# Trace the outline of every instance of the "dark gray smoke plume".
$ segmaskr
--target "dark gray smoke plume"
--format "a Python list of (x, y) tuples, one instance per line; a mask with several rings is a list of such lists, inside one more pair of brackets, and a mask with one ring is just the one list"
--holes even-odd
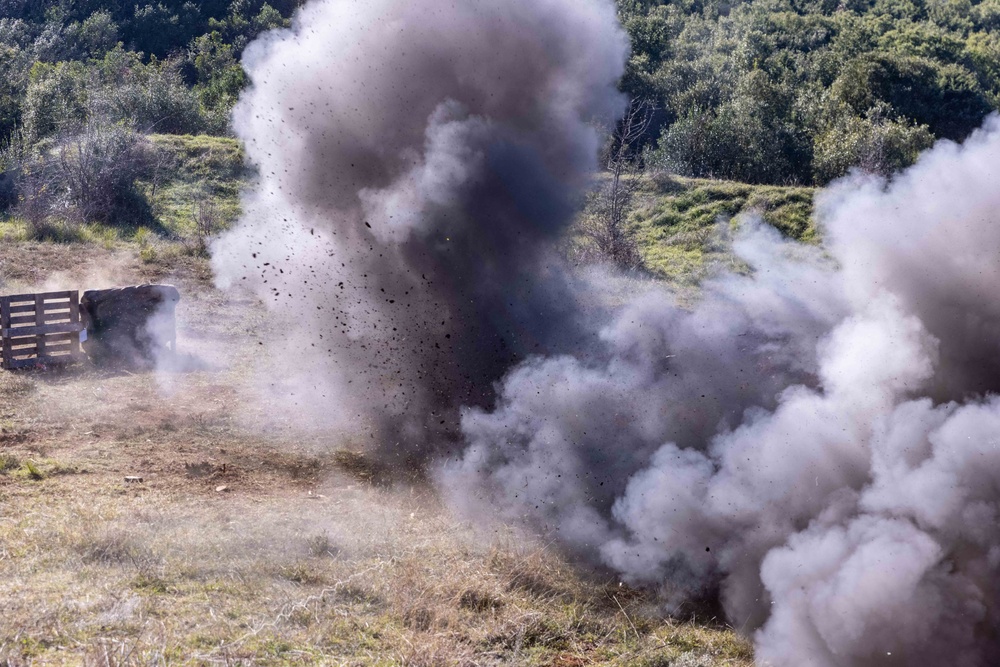
[(271, 374), (277, 393), (343, 427), (358, 417), (376, 422), (380, 440), (396, 452), (419, 455), (453, 434), (459, 405), (489, 405), (495, 383), (509, 367), (533, 353), (559, 350), (581, 342), (579, 307), (563, 263), (552, 247), (569, 223), (594, 168), (600, 135), (597, 125), (611, 123), (624, 104), (615, 87), (628, 51), (609, 0), (525, 0), (446, 3), (435, 0), (318, 1), (308, 3), (296, 16), (293, 29), (272, 34), (249, 48), (245, 61), (253, 84), (235, 112), (236, 129), (261, 173), (261, 183), (239, 227), (215, 245), (215, 267), (222, 283), (249, 282), (285, 319)]
[(995, 187), (1000, 156), (1000, 121), (992, 120), (962, 146), (942, 143), (893, 181), (853, 177), (826, 191), (819, 205), (824, 249), (785, 242), (772, 228), (746, 221), (733, 246), (754, 273), (716, 277), (693, 308), (680, 308), (665, 290), (651, 284), (621, 286), (616, 276), (575, 276), (554, 250), (595, 167), (599, 131), (624, 106), (614, 88), (627, 48), (607, 0), (522, 0), (452, 3), (437, 0), (317, 1), (305, 5), (292, 30), (272, 34), (247, 51), (252, 87), (237, 109), (236, 124), (262, 177), (241, 224), (214, 246), (214, 263), (222, 284), (246, 284), (271, 303), (271, 336), (261, 350), (268, 408), (318, 426), (371, 430), (382, 450), (421, 460), (436, 456), (435, 477), (454, 506), (471, 517), (525, 521), (554, 534), (577, 556), (618, 570), (629, 582), (657, 587), (670, 608), (693, 598), (718, 597), (731, 624), (755, 634), (759, 662), (770, 665), (989, 665), (999, 659), (997, 570), (1000, 562), (1000, 328), (1000, 190)]

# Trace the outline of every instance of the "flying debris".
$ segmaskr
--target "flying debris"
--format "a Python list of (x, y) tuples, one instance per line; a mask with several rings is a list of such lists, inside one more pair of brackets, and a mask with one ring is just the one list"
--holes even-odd
[(212, 260), (220, 286), (254, 289), (286, 326), (274, 346), (265, 347), (258, 384), (263, 397), (301, 422), (371, 437), (385, 461), (427, 467), (454, 508), (477, 521), (527, 521), (580, 559), (619, 571), (627, 582), (657, 588), (667, 611), (683, 610), (692, 599), (717, 601), (732, 625), (754, 634), (759, 662), (770, 665), (989, 665), (1000, 660), (998, 612), (1000, 433), (1000, 302), (1000, 191), (995, 186), (1000, 150), (1000, 122), (993, 118), (961, 147), (944, 141), (893, 180), (852, 176), (821, 195), (818, 206), (824, 248), (796, 245), (762, 223), (743, 222), (733, 248), (753, 272), (719, 275), (704, 284), (697, 304), (682, 308), (662, 286), (569, 268), (557, 250), (595, 170), (601, 123), (610, 124), (626, 104), (616, 89), (628, 44), (608, 0), (523, 0), (447, 3), (437, 0), (315, 0), (302, 7), (291, 30), (271, 32), (247, 50), (244, 63), (252, 83), (235, 112), (236, 129), (262, 177), (240, 223), (214, 243)]

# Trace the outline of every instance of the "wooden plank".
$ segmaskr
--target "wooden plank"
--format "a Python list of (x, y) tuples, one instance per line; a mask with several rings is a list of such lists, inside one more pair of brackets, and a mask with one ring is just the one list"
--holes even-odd
[[(72, 314), (72, 310), (68, 307), (68, 303), (63, 305), (66, 306), (59, 310), (46, 310), (42, 313), (43, 317), (46, 322), (59, 318), (68, 319)], [(39, 313), (34, 310), (31, 314), (12, 315), (10, 319), (10, 325), (15, 326), (22, 324), (29, 323), (37, 324), (36, 319)]]
[(37, 297), (41, 297), (43, 302), (57, 300), (61, 299), (65, 300), (70, 298), (74, 291), (69, 290), (65, 291), (9, 295), (0, 298), (6, 300), (9, 304), (22, 303), (35, 303)]
[(29, 302), (34, 304), (35, 300), (36, 294), (20, 294), (18, 295), (10, 295), (3, 297), (7, 302), (11, 304)]
[[(51, 343), (62, 343), (71, 342), (77, 339), (79, 334), (71, 332), (69, 333), (50, 334), (44, 336), (46, 344)], [(21, 339), (29, 342), (32, 339), (30, 338)], [(35, 338), (43, 337), (41, 336), (36, 336)], [(17, 338), (11, 340), (17, 341)]]
[[(54, 303), (49, 303), (45, 304), (45, 313), (64, 311), (68, 311), (70, 308), (70, 301), (61, 301)], [(22, 305), (10, 306), (11, 315), (26, 313), (35, 313), (35, 308), (34, 304), (26, 304)]]
[[(47, 346), (44, 356), (50, 356), (77, 355), (70, 344), (61, 344), (57, 346)], [(15, 350), (11, 360), (17, 361), (29, 358), (34, 358), (38, 356), (38, 352), (36, 347), (33, 347), (20, 350)]]
[[(47, 354), (58, 352), (64, 352), (73, 351), (73, 341), (62, 340), (64, 341), (52, 342), (46, 341), (45, 349)], [(37, 345), (27, 346), (29, 347), (14, 348), (11, 353), (12, 358), (17, 358), (34, 355), (38, 353)]]
[[(46, 341), (52, 343), (60, 343), (71, 342), (78, 339), (79, 333), (70, 333), (50, 334), (46, 336)], [(10, 339), (12, 342), (12, 346), (34, 344), (36, 336), (32, 336), (30, 337), (14, 338)]]
[[(2, 366), (7, 369), (11, 368), (12, 358), (10, 353), (11, 345), (10, 338), (4, 337), (0, 343), (0, 361), (2, 361)], [(11, 308), (9, 300), (4, 299), (0, 299), (0, 331), (9, 328), (10, 312)]]
[[(37, 328), (45, 328), (44, 313), (44, 294), (35, 294), (36, 317), (35, 322)], [(37, 354), (39, 358), (45, 356), (45, 339), (44, 334), (37, 337)], [(44, 331), (37, 332), (43, 334), (48, 332)]]
[(19, 337), (43, 334), (62, 333), (78, 332), (82, 330), (84, 326), (79, 322), (70, 322), (72, 323), (54, 324), (31, 327), (23, 327), (8, 329), (3, 329), (0, 333), (3, 337)]
[[(68, 334), (57, 334), (45, 336), (45, 345), (58, 345), (71, 344), (78, 339), (78, 334), (70, 333)], [(37, 340), (38, 336), (15, 339), (11, 339), (11, 346), (14, 353), (20, 353), (21, 351), (18, 346), (23, 349), (23, 347), (37, 345)]]
[[(46, 352), (44, 356), (57, 356), (72, 355), (76, 354), (71, 347), (64, 345), (54, 348), (50, 347), (46, 348)], [(37, 348), (28, 348), (22, 351), (16, 351), (12, 357), (12, 361), (16, 361), (38, 357)]]
[(65, 290), (67, 291), (40, 293), (40, 295), (44, 301), (63, 300), (71, 299), (73, 294), (77, 294), (77, 292), (73, 290)]
[[(13, 345), (21, 345), (33, 340), (33, 339), (40, 335), (37, 331), (33, 332), (37, 327), (18, 327), (7, 330), (11, 334), (6, 337), (12, 340)], [(64, 331), (57, 331), (52, 334), (66, 334), (72, 332)], [(53, 327), (60, 327), (65, 325), (47, 325), (46, 328)]]
[[(67, 357), (74, 357), (76, 356), (72, 351), (67, 348), (55, 353), (50, 351), (41, 358), (50, 357), (48, 358)], [(14, 362), (40, 358), (35, 353), (30, 355), (26, 355), (19, 357), (15, 357), (11, 360)]]
[[(71, 342), (78, 339), (79, 333), (62, 333), (60, 334), (50, 334), (46, 336), (46, 343), (60, 343)], [(9, 339), (11, 343), (11, 348), (17, 351), (18, 346), (36, 345), (38, 336), (28, 336), (26, 337), (14, 337)]]
[(77, 360), (76, 355), (67, 355), (57, 356), (47, 356), (39, 358), (34, 357), (27, 359), (15, 360), (11, 362), (10, 369), (24, 368), (28, 368), (36, 365), (40, 363), (51, 365), (70, 363)]

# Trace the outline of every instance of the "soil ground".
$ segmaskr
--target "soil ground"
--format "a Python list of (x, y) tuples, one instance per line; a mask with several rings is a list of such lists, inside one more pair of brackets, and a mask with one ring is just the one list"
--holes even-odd
[(254, 369), (254, 337), (268, 326), (255, 299), (226, 296), (212, 288), (205, 260), (166, 246), (142, 253), (132, 244), (4, 242), (0, 250), (0, 284), (4, 293), (37, 288), (68, 289), (154, 281), (171, 281), (180, 288), (179, 345), (194, 362), (185, 371), (162, 374), (96, 369), (85, 364), (61, 370), (0, 373), (0, 665), (321, 664), (370, 665), (752, 665), (751, 643), (709, 617), (681, 621), (664, 616), (652, 593), (632, 590), (610, 577), (574, 568), (548, 543), (510, 527), (483, 529), (455, 519), (440, 505), (432, 489), (418, 482), (394, 483), (359, 448), (330, 434), (302, 432), (266, 411), (241, 380)]

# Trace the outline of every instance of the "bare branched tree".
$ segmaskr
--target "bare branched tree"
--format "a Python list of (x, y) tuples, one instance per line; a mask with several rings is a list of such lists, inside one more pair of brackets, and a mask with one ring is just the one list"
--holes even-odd
[(217, 207), (207, 196), (198, 203), (194, 216), (195, 227), (194, 232), (195, 253), (204, 256), (209, 256), (209, 245), (212, 238), (222, 230), (222, 217)]
[(632, 102), (609, 141), (605, 154), (605, 167), (609, 176), (608, 180), (593, 196), (591, 207), (593, 213), (584, 223), (583, 235), (590, 240), (599, 256), (624, 270), (634, 270), (641, 267), (642, 260), (635, 234), (628, 228), (627, 219), (635, 193), (639, 186), (642, 167), (640, 156), (636, 155), (636, 144), (649, 128), (654, 108), (649, 101), (637, 100)]
[(110, 124), (90, 121), (79, 132), (60, 140), (58, 148), (58, 170), (71, 210), (80, 221), (92, 221), (109, 222), (114, 216), (124, 193), (130, 191), (137, 176), (143, 169), (146, 158), (142, 137), (124, 123)]
[(31, 227), (42, 230), (55, 221), (68, 226), (88, 222), (122, 223), (121, 217), (128, 215), (135, 181), (146, 169), (148, 149), (145, 140), (127, 124), (91, 121), (81, 125), (66, 129), (54, 138), (41, 143), (29, 150), (12, 145), (4, 151), (3, 160), (6, 171), (15, 183), (17, 194), (17, 212)]

